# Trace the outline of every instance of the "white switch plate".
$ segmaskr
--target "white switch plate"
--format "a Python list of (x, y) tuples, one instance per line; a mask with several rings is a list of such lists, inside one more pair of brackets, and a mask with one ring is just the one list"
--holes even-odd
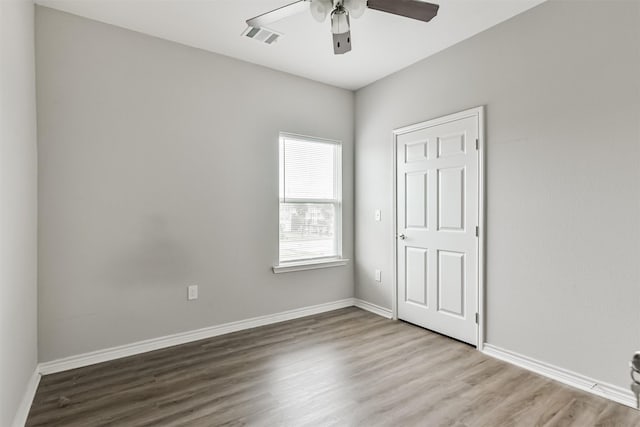
[(375, 220), (377, 221), (381, 221), (381, 210), (377, 209), (376, 211), (375, 209)]
[(379, 270), (375, 270), (375, 279), (377, 282), (381, 282), (381, 271)]
[(191, 285), (189, 286), (188, 287), (188, 300), (194, 300), (198, 299), (198, 286), (196, 285)]

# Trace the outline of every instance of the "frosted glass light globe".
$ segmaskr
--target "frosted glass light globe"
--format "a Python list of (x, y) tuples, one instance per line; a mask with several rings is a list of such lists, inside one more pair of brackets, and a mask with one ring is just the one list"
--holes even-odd
[(333, 3), (332, 0), (312, 0), (310, 6), (310, 10), (311, 14), (315, 20), (319, 22), (323, 22), (331, 11), (333, 7)]
[(344, 0), (344, 6), (349, 12), (350, 17), (357, 18), (361, 17), (364, 13), (366, 9), (367, 0)]

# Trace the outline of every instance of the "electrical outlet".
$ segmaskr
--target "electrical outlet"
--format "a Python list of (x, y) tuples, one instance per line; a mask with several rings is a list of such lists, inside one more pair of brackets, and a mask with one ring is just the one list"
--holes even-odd
[(375, 279), (377, 282), (381, 282), (381, 271), (376, 269), (375, 272)]
[(381, 221), (381, 210), (377, 209), (376, 211), (375, 209), (375, 215), (374, 213), (375, 221)]
[(191, 285), (189, 286), (188, 287), (188, 300), (197, 300), (198, 298), (198, 286), (196, 285)]

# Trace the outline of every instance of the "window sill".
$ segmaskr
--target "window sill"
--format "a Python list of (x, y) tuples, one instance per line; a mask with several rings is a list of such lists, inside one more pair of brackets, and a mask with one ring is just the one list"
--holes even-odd
[(273, 266), (273, 273), (277, 274), (290, 272), (307, 270), (342, 266), (346, 265), (349, 261), (349, 259), (339, 258), (340, 259), (316, 260), (299, 262), (285, 263)]

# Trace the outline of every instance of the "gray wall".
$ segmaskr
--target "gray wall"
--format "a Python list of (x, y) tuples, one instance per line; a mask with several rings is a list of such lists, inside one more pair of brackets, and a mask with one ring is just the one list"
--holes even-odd
[[(487, 195), (487, 342), (621, 387), (628, 387), (628, 359), (640, 346), (640, 95), (640, 1), (572, 2), (550, 1), (357, 92), (356, 97), (356, 297), (390, 308), (392, 301), (392, 248), (390, 244), (392, 208), (392, 129), (481, 105), (487, 105)], [(382, 285), (372, 280), (375, 268), (383, 270)], [(382, 208), (383, 222), (374, 222), (374, 209)]]
[[(344, 255), (353, 258), (353, 93), (268, 69), (37, 6), (36, 37), (40, 170), (39, 313), (40, 360), (44, 361), (141, 340), (331, 301), (353, 297), (353, 266), (274, 275), (270, 268), (278, 259), (278, 131), (285, 131), (343, 140)], [(199, 284), (200, 299), (187, 302), (186, 285)]]
[(34, 42), (33, 31), (34, 27), (33, 6), (31, 0), (2, 0), (0, 4), (0, 339), (0, 426), (7, 426), (11, 424), (37, 363), (37, 197), (36, 104), (35, 97)]

